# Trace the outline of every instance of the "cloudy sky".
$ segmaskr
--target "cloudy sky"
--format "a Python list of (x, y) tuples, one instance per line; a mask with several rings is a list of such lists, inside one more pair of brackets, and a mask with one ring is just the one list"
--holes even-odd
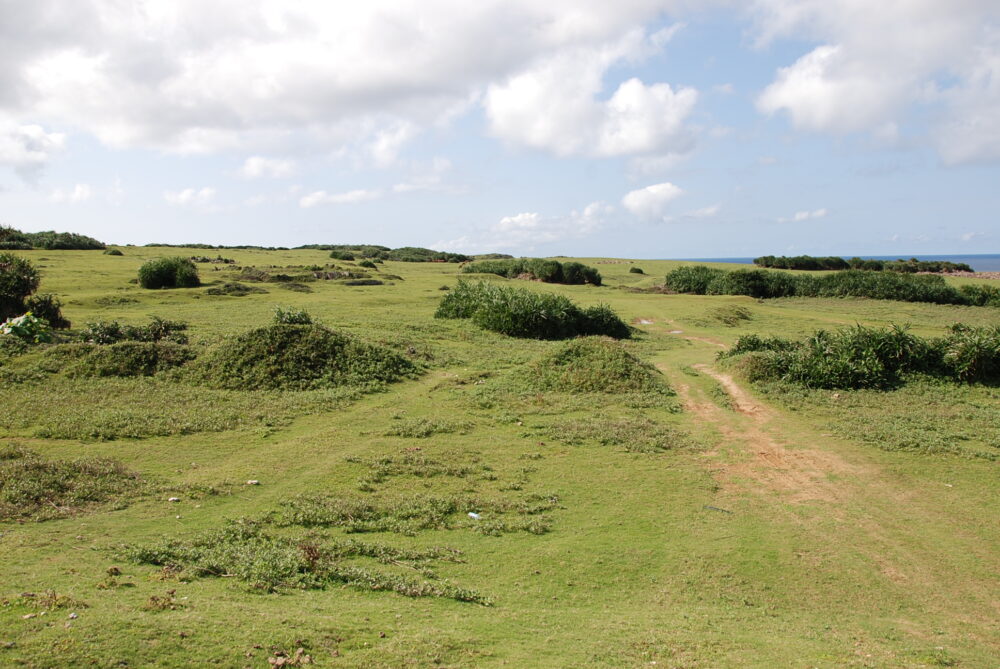
[(995, 0), (484, 0), (370, 0), (358, 4), (291, 0), (0, 0), (0, 222), (26, 230), (72, 230), (117, 243), (186, 242), (280, 245), (353, 242), (427, 246), (455, 251), (669, 258), (747, 256), (765, 253), (861, 254), (1000, 253), (1000, 4)]

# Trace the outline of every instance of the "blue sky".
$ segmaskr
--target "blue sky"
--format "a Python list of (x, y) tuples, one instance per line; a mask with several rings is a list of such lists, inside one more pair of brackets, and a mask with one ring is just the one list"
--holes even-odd
[(1000, 10), (994, 1), (893, 0), (874, 7), (860, 0), (759, 0), (753, 2), (654, 0), (520, 2), (374, 1), (354, 10), (319, 2), (42, 0), (0, 5), (0, 222), (26, 230), (71, 230), (116, 243), (187, 242), (238, 244), (375, 243), (514, 254), (643, 257), (712, 257), (802, 254), (1000, 253)]

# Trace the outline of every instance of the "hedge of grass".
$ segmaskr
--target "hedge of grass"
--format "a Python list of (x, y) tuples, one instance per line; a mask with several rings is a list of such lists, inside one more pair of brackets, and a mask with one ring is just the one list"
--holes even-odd
[(606, 304), (583, 309), (564, 296), (548, 293), (537, 293), (526, 289), (504, 286), (484, 281), (473, 282), (462, 281), (442, 299), (435, 314), (436, 318), (468, 318), (482, 328), (510, 336), (539, 339), (563, 339), (588, 335), (604, 335), (619, 339), (631, 337), (631, 329)]
[(601, 274), (595, 269), (577, 262), (562, 263), (558, 261), (536, 258), (511, 259), (501, 259), (483, 260), (467, 264), (461, 270), (465, 273), (485, 273), (494, 274), (508, 278), (517, 278), (527, 275), (542, 282), (575, 285), (588, 283), (599, 287), (602, 282)]
[(943, 338), (923, 338), (910, 334), (905, 327), (869, 328), (859, 325), (834, 332), (820, 330), (804, 340), (796, 341), (777, 337), (763, 338), (753, 335), (741, 337), (731, 349), (720, 354), (720, 359), (727, 359), (751, 381), (780, 380), (815, 388), (889, 388), (899, 385), (907, 374), (919, 373), (962, 382), (992, 382), (1000, 379), (1000, 327), (971, 327), (958, 324), (951, 327)]
[(757, 298), (798, 297), (859, 297), (875, 299), (981, 306), (1000, 306), (1000, 289), (991, 286), (969, 285), (956, 288), (937, 275), (920, 275), (892, 272), (871, 272), (859, 270), (849, 270), (823, 275), (795, 275), (790, 273), (761, 270), (724, 270), (697, 265), (678, 268), (666, 275), (665, 288), (680, 293), (727, 295), (744, 295)]

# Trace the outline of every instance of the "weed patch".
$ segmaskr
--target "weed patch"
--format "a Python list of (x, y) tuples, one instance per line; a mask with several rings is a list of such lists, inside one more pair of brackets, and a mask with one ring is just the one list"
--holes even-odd
[(0, 446), (0, 521), (46, 520), (69, 516), (105, 504), (124, 504), (143, 489), (145, 484), (139, 474), (126, 468), (117, 460), (90, 458), (74, 460), (47, 460), (32, 451), (14, 445)]
[(580, 444), (591, 442), (621, 448), (629, 452), (646, 453), (662, 452), (690, 446), (690, 438), (680, 430), (645, 417), (618, 417), (596, 416), (555, 422), (545, 429), (548, 438), (570, 444)]
[(445, 434), (458, 432), (465, 433), (471, 426), (467, 423), (435, 419), (424, 418), (408, 419), (400, 418), (382, 435), (387, 436), (393, 436), (409, 438), (427, 438), (437, 434)]
[(520, 375), (523, 384), (534, 390), (576, 393), (670, 393), (669, 388), (662, 379), (660, 373), (651, 365), (640, 360), (626, 350), (622, 344), (611, 340), (595, 337), (578, 339), (562, 344), (554, 351), (529, 364)]
[(426, 479), (441, 477), (450, 477), (462, 479), (484, 478), (491, 480), (496, 478), (491, 466), (480, 463), (475, 459), (469, 463), (446, 462), (425, 456), (409, 454), (395, 457), (385, 457), (368, 460), (356, 457), (348, 458), (349, 463), (365, 465), (368, 471), (358, 480), (359, 491), (372, 492), (378, 486), (393, 478), (402, 477), (412, 477)]
[[(384, 545), (350, 540), (329, 542), (313, 536), (288, 537), (279, 535), (257, 522), (242, 519), (229, 522), (220, 529), (203, 534), (189, 541), (172, 540), (141, 546), (123, 546), (120, 551), (123, 558), (135, 563), (169, 566), (173, 569), (191, 572), (195, 577), (233, 577), (247, 584), (250, 589), (266, 592), (289, 588), (314, 589), (334, 584), (345, 584), (362, 590), (389, 591), (411, 597), (440, 597), (486, 605), (492, 601), (477, 591), (461, 588), (439, 579), (432, 566), (437, 561), (461, 562), (461, 552), (441, 547), (419, 550), (402, 549)], [(416, 571), (427, 580), (418, 580), (391, 571), (366, 568), (356, 564), (359, 558), (372, 559), (378, 563)]]
[(206, 289), (205, 293), (209, 295), (242, 297), (251, 294), (266, 294), (268, 291), (257, 286), (250, 286), (237, 282), (227, 282), (220, 286), (216, 286)]

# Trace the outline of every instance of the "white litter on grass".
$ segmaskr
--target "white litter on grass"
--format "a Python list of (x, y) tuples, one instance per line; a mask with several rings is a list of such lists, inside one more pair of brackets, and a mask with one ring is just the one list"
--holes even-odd
[(480, 519), (480, 514), (473, 512), (469, 512), (468, 515), (471, 519), (478, 520)]
[(684, 332), (681, 330), (673, 330), (669, 331), (669, 334), (681, 334)]
[(175, 503), (180, 501), (180, 498), (178, 497), (171, 497), (166, 501), (170, 502), (174, 502)]
[(646, 319), (641, 319), (637, 322), (640, 324), (649, 325), (647, 324), (652, 324), (655, 322), (654, 321)]
[(253, 486), (258, 485), (260, 484), (259, 480), (248, 480), (245, 485), (249, 485)]

